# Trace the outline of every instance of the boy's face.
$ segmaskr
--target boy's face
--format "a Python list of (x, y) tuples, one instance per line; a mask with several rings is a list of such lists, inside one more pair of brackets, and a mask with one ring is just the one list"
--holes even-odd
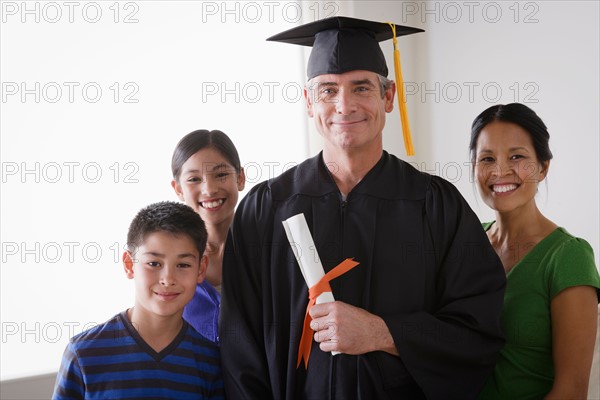
[(180, 317), (184, 307), (194, 296), (196, 285), (204, 279), (207, 263), (206, 257), (201, 255), (190, 237), (184, 234), (174, 235), (170, 233), (160, 231), (149, 234), (133, 255), (126, 251), (123, 255), (124, 267), (128, 278), (135, 280), (135, 306), (138, 312), (149, 317), (157, 316), (164, 317)]

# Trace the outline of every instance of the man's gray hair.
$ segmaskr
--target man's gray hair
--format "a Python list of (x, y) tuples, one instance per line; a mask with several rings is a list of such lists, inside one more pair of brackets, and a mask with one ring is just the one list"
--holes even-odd
[(384, 97), (387, 90), (391, 88), (393, 81), (379, 74), (377, 74), (379, 81), (381, 94), (382, 98)]

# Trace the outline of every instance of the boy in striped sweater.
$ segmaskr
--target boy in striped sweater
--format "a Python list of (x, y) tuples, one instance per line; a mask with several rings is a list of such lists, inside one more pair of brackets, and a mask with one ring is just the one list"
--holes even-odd
[(197, 283), (203, 281), (208, 261), (204, 253), (207, 237), (205, 225), (197, 213), (186, 205), (173, 202), (159, 202), (146, 207), (138, 213), (131, 223), (127, 238), (127, 250), (123, 255), (123, 265), (127, 277), (134, 280), (135, 292), (135, 303), (133, 307), (116, 315), (108, 321), (73, 337), (65, 350), (53, 395), (53, 399), (122, 399), (126, 398), (163, 399), (222, 399), (224, 395), (218, 347), (206, 339), (182, 318), (183, 307), (192, 299)]

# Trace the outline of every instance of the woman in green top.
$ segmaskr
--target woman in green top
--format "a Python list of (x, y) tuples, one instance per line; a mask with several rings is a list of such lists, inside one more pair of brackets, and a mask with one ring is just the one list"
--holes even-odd
[(543, 215), (536, 205), (535, 197), (539, 183), (547, 176), (552, 154), (548, 146), (549, 136), (546, 126), (533, 110), (520, 103), (491, 106), (476, 118), (472, 126), (470, 148), (478, 189), (483, 201), (496, 212), (496, 221), (484, 225), (488, 236), (503, 264), (507, 275), (507, 283), (502, 320), (506, 341), (493, 374), (480, 395), (480, 399), (586, 399), (596, 332), (597, 309), (600, 293), (600, 280), (591, 247), (585, 240), (574, 237)]

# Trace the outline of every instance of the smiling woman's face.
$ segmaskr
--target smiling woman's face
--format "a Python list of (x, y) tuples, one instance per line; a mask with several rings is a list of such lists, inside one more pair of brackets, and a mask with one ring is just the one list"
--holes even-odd
[(489, 124), (482, 129), (477, 142), (475, 157), (475, 175), (480, 195), (485, 203), (491, 208), (499, 212), (510, 212), (535, 200), (538, 185), (545, 177), (549, 162), (541, 163), (538, 159), (529, 133), (519, 126), (508, 122), (495, 121)]

